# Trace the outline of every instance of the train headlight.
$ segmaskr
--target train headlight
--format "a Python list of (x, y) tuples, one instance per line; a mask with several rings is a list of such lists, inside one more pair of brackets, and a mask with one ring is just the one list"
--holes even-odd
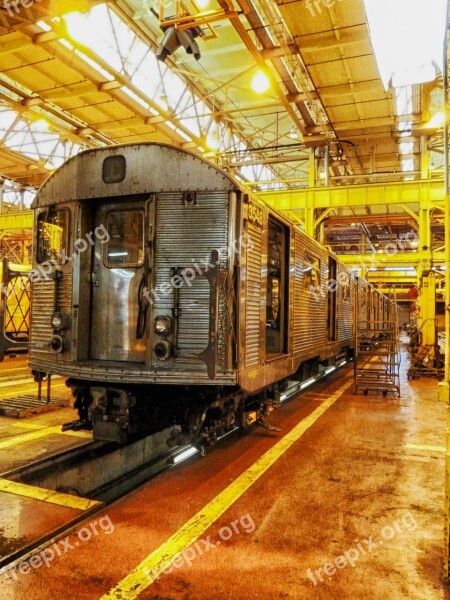
[(155, 357), (159, 360), (163, 361), (169, 359), (172, 354), (172, 347), (170, 343), (166, 340), (162, 340), (155, 345), (154, 350)]
[(170, 334), (172, 326), (172, 322), (170, 317), (166, 316), (157, 316), (154, 321), (154, 330), (156, 334), (161, 335), (166, 335)]
[(50, 348), (53, 352), (57, 353), (61, 353), (65, 350), (66, 346), (66, 342), (64, 338), (61, 336), (56, 334), (52, 336), (50, 343)]
[(68, 324), (68, 322), (67, 315), (59, 312), (56, 312), (52, 314), (51, 321), (51, 325), (53, 329), (57, 331), (59, 330), (66, 329)]
[(59, 313), (54, 313), (51, 318), (51, 324), (53, 329), (60, 329), (62, 324), (62, 315)]

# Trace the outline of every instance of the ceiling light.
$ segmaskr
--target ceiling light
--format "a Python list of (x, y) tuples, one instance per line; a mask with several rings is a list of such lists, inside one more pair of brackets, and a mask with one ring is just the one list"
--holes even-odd
[(298, 134), (296, 129), (297, 128), (293, 127), (288, 134), (291, 139), (296, 139), (298, 138)]
[(43, 118), (41, 118), (31, 122), (30, 127), (32, 131), (41, 133), (45, 132), (49, 132), (49, 123)]
[(218, 132), (209, 132), (206, 137), (206, 141), (207, 147), (211, 150), (215, 151), (219, 149), (220, 145), (219, 137), (217, 133)]
[(195, 4), (200, 8), (202, 9), (209, 5), (209, 0), (195, 0)]
[(263, 93), (268, 90), (270, 86), (270, 82), (268, 77), (262, 70), (258, 70), (253, 77), (251, 83), (251, 88), (258, 94)]

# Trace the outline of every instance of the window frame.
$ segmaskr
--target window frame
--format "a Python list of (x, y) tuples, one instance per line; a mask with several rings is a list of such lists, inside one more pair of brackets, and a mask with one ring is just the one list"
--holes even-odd
[[(62, 265), (63, 263), (64, 256), (67, 256), (67, 252), (70, 228), (70, 218), (71, 214), (69, 209), (66, 207), (58, 207), (52, 206), (45, 210), (41, 211), (37, 216), (36, 231), (36, 250), (34, 256), (37, 264), (50, 263), (57, 265)], [(66, 224), (63, 230), (63, 240), (61, 246), (59, 258), (56, 254), (44, 257), (40, 256), (40, 246), (39, 242), (41, 237), (41, 232), (40, 225), (42, 217), (47, 218), (52, 213), (65, 213), (66, 217)], [(50, 221), (43, 221), (43, 223), (47, 223), (53, 225)]]
[[(106, 230), (110, 236), (107, 242), (103, 244), (103, 253), (102, 260), (104, 267), (109, 269), (120, 268), (133, 268), (137, 269), (143, 267), (145, 260), (145, 211), (144, 207), (124, 208), (122, 209), (113, 208), (107, 211), (106, 216)], [(113, 239), (109, 230), (109, 220), (111, 214), (124, 213), (131, 213), (136, 212), (141, 213), (142, 217), (142, 259), (138, 262), (132, 262), (112, 263), (108, 261), (108, 250), (111, 240)]]

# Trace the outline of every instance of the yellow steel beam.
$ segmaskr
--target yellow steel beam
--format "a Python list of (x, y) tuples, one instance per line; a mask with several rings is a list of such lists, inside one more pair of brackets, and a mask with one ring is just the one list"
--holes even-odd
[(405, 275), (400, 271), (396, 272), (374, 271), (369, 271), (369, 278), (371, 283), (378, 282), (398, 284), (404, 283), (406, 284), (415, 283), (417, 279), (415, 273), (412, 272), (410, 275)]
[(0, 213), (0, 232), (2, 233), (7, 232), (11, 230), (24, 229), (32, 229), (33, 225), (33, 210), (26, 210), (10, 213)]
[[(361, 254), (359, 255), (352, 254), (338, 255), (339, 260), (350, 266), (357, 267), (363, 266), (370, 267), (383, 267), (387, 265), (404, 265), (416, 267), (420, 263), (429, 258), (429, 251), (418, 251), (416, 252), (399, 252), (394, 254), (382, 253)], [(444, 263), (445, 259), (443, 252), (433, 252), (433, 263)]]
[[(258, 196), (280, 211), (311, 208), (313, 209), (340, 208), (360, 206), (391, 205), (395, 204), (401, 206), (405, 204), (418, 203), (424, 208), (444, 208), (444, 186), (442, 180), (418, 180), (388, 183), (378, 183), (367, 185), (358, 185), (315, 188), (307, 188), (292, 190), (282, 190), (263, 192), (258, 192)], [(408, 213), (416, 218), (416, 213)]]
[(406, 212), (410, 215), (418, 222), (419, 220), (419, 215), (416, 213), (406, 205), (404, 204), (401, 205), (401, 206), (405, 212)]
[[(418, 304), (419, 304), (418, 324), (421, 328), (422, 336), (421, 342), (422, 346), (435, 344), (436, 338), (435, 340), (436, 296), (436, 278), (434, 273), (430, 272), (427, 276), (422, 276), (421, 287), (421, 291)], [(434, 356), (434, 350), (431, 354)]]

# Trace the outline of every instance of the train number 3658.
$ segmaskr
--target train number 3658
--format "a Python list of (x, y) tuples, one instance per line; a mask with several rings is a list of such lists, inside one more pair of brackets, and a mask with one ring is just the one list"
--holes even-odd
[(263, 212), (262, 208), (261, 208), (256, 205), (250, 203), (248, 206), (248, 220), (262, 227), (263, 225)]

